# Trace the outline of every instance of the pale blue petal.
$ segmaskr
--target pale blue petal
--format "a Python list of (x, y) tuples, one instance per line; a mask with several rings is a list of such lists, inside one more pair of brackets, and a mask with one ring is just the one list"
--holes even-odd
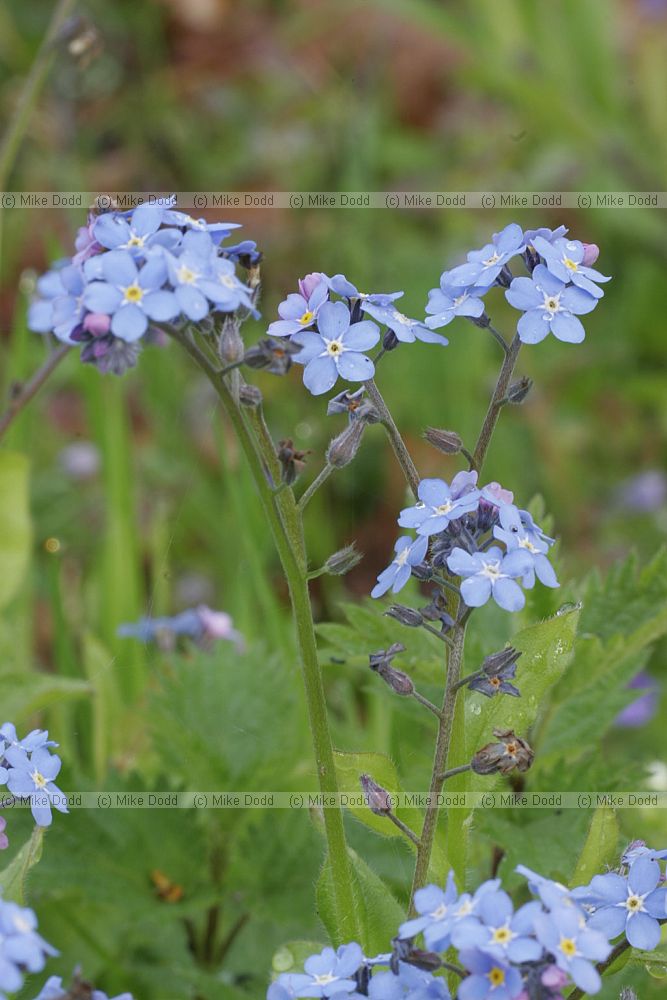
[(560, 340), (564, 342), (575, 343), (579, 343), (583, 341), (585, 337), (585, 331), (583, 325), (577, 317), (569, 313), (556, 313), (550, 323), (552, 333)]
[(304, 370), (304, 383), (311, 393), (315, 395), (323, 394), (331, 389), (337, 380), (338, 376), (338, 371), (333, 359), (329, 356), (324, 357), (316, 357), (308, 362)]
[(144, 312), (137, 306), (133, 304), (128, 304), (117, 310), (113, 316), (111, 324), (111, 331), (114, 335), (127, 342), (133, 342), (141, 338), (148, 326), (148, 320)]
[(520, 339), (523, 343), (535, 344), (540, 342), (549, 334), (549, 325), (542, 310), (534, 309), (524, 313), (518, 321), (517, 329)]
[(338, 371), (341, 377), (349, 381), (366, 381), (373, 378), (375, 370), (374, 365), (370, 358), (363, 354), (358, 353), (354, 351), (347, 351), (339, 356), (337, 365)]

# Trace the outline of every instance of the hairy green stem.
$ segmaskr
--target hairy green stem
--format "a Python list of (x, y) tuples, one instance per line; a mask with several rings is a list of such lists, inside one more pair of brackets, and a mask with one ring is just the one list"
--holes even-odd
[(473, 455), (473, 466), (480, 473), (497, 422), (504, 402), (521, 346), (521, 342), (517, 333), (512, 341), (507, 350), (480, 434), (477, 441)]
[(427, 882), (432, 850), (437, 828), (439, 812), (438, 800), (444, 781), (444, 770), (449, 755), (457, 693), (456, 688), (461, 672), (465, 638), (465, 627), (457, 627), (453, 632), (453, 644), (448, 656), (447, 675), (443, 702), (435, 748), (429, 796), (417, 853), (411, 896), (413, 901), (415, 891)]
[(416, 498), (420, 479), (418, 472), (396, 424), (374, 380), (372, 378), (364, 384), (371, 400), (377, 409), (382, 423), (386, 430), (398, 461), (402, 469), (409, 486)]
[(324, 467), (303, 493), (298, 502), (297, 506), (300, 511), (304, 510), (310, 500), (321, 486), (324, 484), (335, 470), (334, 466), (327, 464)]
[(28, 381), (12, 392), (8, 406), (0, 418), (0, 439), (2, 438), (16, 417), (34, 397), (47, 379), (71, 349), (69, 345), (62, 344), (52, 351), (44, 362)]
[[(229, 386), (216, 368), (187, 334), (171, 327), (168, 332), (184, 347), (213, 385), (234, 428), (249, 465), (269, 524), (288, 585), (296, 629), (300, 660), (320, 790), (333, 800), (337, 800), (338, 788), (323, 685), (317, 652), (308, 584), (302, 524), (291, 488), (274, 494), (271, 483), (279, 476), (279, 465), (273, 443), (261, 415), (254, 411), (252, 430), (245, 415), (235, 403)], [(337, 804), (324, 809), (324, 825), (331, 871), (338, 933), (341, 940), (358, 937), (349, 859), (346, 843), (342, 809)]]

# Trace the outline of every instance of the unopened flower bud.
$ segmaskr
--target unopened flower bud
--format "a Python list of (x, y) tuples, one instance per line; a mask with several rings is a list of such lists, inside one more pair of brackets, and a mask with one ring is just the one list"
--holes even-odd
[(400, 341), (393, 330), (388, 329), (385, 333), (382, 341), (383, 349), (388, 352), (398, 347)]
[(328, 464), (337, 468), (342, 468), (351, 462), (357, 454), (366, 425), (362, 421), (356, 420), (348, 425), (343, 432), (331, 441), (327, 450), (326, 457)]
[(507, 392), (507, 402), (514, 404), (519, 404), (523, 402), (529, 393), (533, 385), (533, 380), (526, 376), (523, 377), (511, 384)]
[(331, 555), (324, 564), (324, 568), (327, 573), (331, 575), (344, 575), (356, 566), (363, 559), (363, 554), (357, 549), (355, 544), (353, 543)]
[(462, 440), (456, 432), (429, 427), (424, 433), (424, 436), (428, 442), (444, 454), (456, 454), (460, 452), (463, 444)]
[(277, 456), (281, 465), (282, 473), (281, 477), (283, 482), (288, 485), (292, 484), (303, 470), (305, 466), (305, 458), (311, 452), (296, 450), (291, 439), (280, 440)]
[(369, 655), (369, 667), (375, 672), (391, 687), (394, 692), (402, 696), (411, 696), (414, 692), (414, 685), (411, 678), (403, 672), (394, 668), (391, 664), (392, 659), (400, 653), (405, 651), (405, 647), (399, 643), (395, 643), (386, 650), (382, 650)]
[(237, 319), (232, 315), (227, 315), (224, 320), (222, 330), (219, 341), (219, 355), (222, 361), (225, 365), (236, 364), (244, 358), (245, 351), (245, 347), (239, 331), (239, 324)]
[(359, 778), (362, 790), (366, 798), (366, 803), (368, 807), (375, 815), (386, 816), (392, 812), (392, 802), (389, 793), (372, 779), (368, 774), (362, 774)]
[(259, 407), (262, 403), (262, 394), (260, 389), (256, 386), (245, 383), (239, 387), (239, 402), (244, 406), (251, 408)]
[(262, 339), (246, 351), (244, 357), (244, 364), (253, 369), (262, 369), (279, 376), (285, 375), (291, 367), (293, 355), (300, 352), (301, 346), (286, 340), (268, 337)]
[(423, 623), (421, 615), (413, 609), (402, 605), (392, 605), (384, 614), (398, 621), (402, 624), (409, 627), (420, 627)]
[(531, 767), (534, 757), (534, 752), (527, 742), (521, 738), (516, 736), (513, 730), (494, 729), (493, 733), (497, 740), (486, 745), (476, 752), (471, 761), (471, 767), (474, 772), (481, 775), (496, 773), (506, 774), (516, 769), (521, 772), (525, 772)]
[(590, 267), (598, 260), (600, 249), (596, 244), (583, 242), (582, 244), (584, 249), (584, 255), (581, 262), (583, 266)]

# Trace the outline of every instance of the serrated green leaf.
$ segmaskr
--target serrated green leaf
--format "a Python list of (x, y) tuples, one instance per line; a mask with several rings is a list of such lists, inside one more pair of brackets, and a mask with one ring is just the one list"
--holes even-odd
[(25, 904), (25, 883), (30, 869), (38, 863), (41, 857), (43, 844), (44, 828), (36, 826), (30, 838), (6, 868), (0, 872), (0, 894), (4, 900), (13, 901), (21, 905)]
[(570, 886), (586, 885), (595, 875), (604, 872), (606, 863), (610, 862), (616, 857), (619, 837), (619, 828), (617, 818), (614, 810), (607, 806), (599, 806), (593, 815), (584, 846), (579, 857), (570, 881)]
[(85, 681), (72, 678), (64, 678), (49, 674), (36, 673), (0, 673), (0, 701), (5, 715), (18, 723), (37, 711), (58, 703), (84, 697), (91, 694), (93, 688)]
[(24, 578), (29, 564), (32, 539), (32, 530), (29, 507), (29, 466), (28, 459), (20, 453), (2, 450), (0, 454), (0, 563), (2, 570), (0, 577), (0, 608), (4, 608), (12, 599), (18, 591)]
[[(353, 894), (358, 924), (360, 928), (360, 943), (365, 953), (370, 955), (387, 951), (399, 925), (405, 918), (405, 912), (385, 884), (357, 853), (348, 847)], [(325, 861), (316, 888), (318, 913), (333, 943), (337, 946), (342, 943), (336, 921), (330, 865)]]

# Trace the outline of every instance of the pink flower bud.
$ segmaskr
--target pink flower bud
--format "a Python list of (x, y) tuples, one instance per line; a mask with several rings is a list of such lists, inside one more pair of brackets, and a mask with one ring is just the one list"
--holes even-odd
[(584, 251), (584, 255), (582, 260), (582, 264), (587, 267), (592, 266), (598, 258), (600, 252), (599, 248), (596, 244), (583, 242)]
[(110, 316), (100, 313), (89, 313), (84, 317), (83, 326), (85, 330), (91, 333), (95, 336), (100, 336), (109, 332), (111, 321)]
[(307, 300), (309, 299), (315, 289), (324, 279), (324, 275), (318, 272), (314, 272), (306, 275), (298, 281), (298, 286), (300, 294)]

